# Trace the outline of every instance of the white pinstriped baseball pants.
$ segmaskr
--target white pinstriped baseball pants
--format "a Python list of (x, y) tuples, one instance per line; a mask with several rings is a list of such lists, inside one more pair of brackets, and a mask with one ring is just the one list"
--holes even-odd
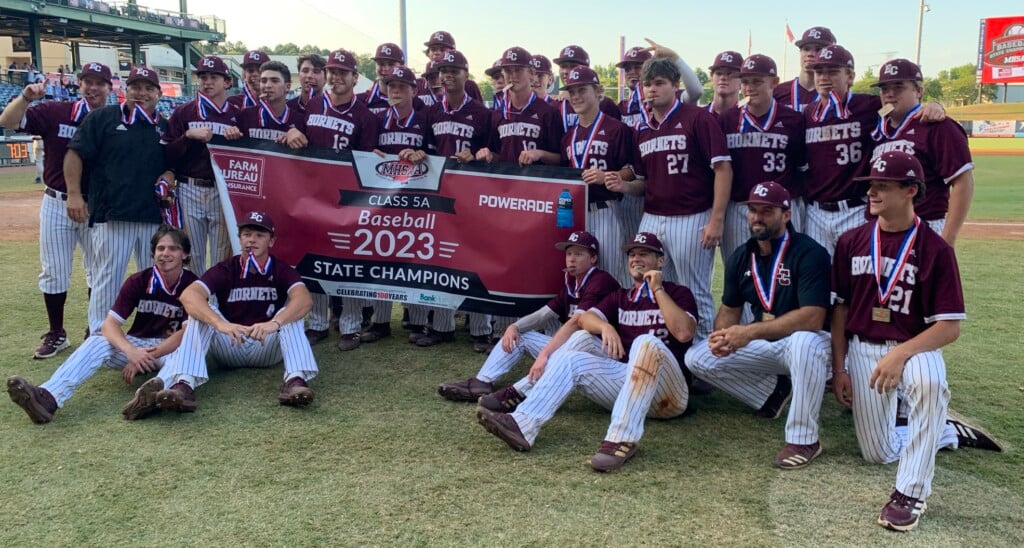
[(91, 334), (99, 334), (102, 323), (114, 302), (124, 280), (129, 261), (134, 250), (136, 269), (142, 270), (153, 265), (153, 259), (150, 250), (150, 240), (161, 225), (152, 223), (113, 221), (97, 223), (92, 229), (94, 255), (95, 259), (93, 289), (89, 303), (88, 314), (89, 326)]
[(284, 361), (284, 380), (299, 376), (308, 381), (316, 377), (318, 370), (314, 355), (304, 332), (302, 320), (283, 324), (278, 332), (270, 334), (263, 343), (248, 338), (239, 346), (233, 346), (230, 337), (217, 331), (212, 326), (191, 318), (186, 322), (184, 335), (180, 346), (159, 373), (165, 387), (170, 387), (183, 380), (195, 389), (209, 380), (207, 359), (211, 359), (228, 368), (265, 368)]
[[(64, 402), (72, 396), (77, 387), (93, 376), (101, 366), (122, 370), (129, 362), (125, 354), (111, 345), (107, 339), (101, 335), (93, 335), (87, 339), (64, 361), (47, 381), (40, 386), (52, 394), (59, 407), (63, 407)], [(161, 338), (140, 338), (128, 335), (127, 339), (136, 347), (145, 348), (156, 346), (165, 340)], [(156, 359), (157, 366), (162, 367), (171, 354)]]
[(620, 285), (632, 285), (632, 279), (628, 272), (626, 254), (619, 251), (619, 247), (634, 235), (624, 235), (623, 228), (621, 202), (613, 200), (603, 202), (607, 207), (599, 208), (594, 205), (588, 205), (587, 230), (596, 237), (600, 245), (598, 257), (598, 267), (612, 275)]
[(579, 331), (572, 336), (566, 346), (574, 349), (557, 352), (551, 358), (541, 379), (535, 383), (527, 398), (511, 416), (515, 419), (527, 441), (533, 446), (542, 427), (555, 413), (569, 395), (577, 389), (594, 402), (612, 411), (612, 417), (605, 439), (616, 442), (637, 442), (642, 437), (645, 417), (670, 418), (678, 416), (685, 412), (688, 401), (688, 388), (684, 376), (676, 359), (660, 339), (652, 335), (642, 335), (632, 342), (628, 364), (608, 357), (602, 352), (600, 339), (584, 331)]
[[(644, 204), (644, 196), (640, 196), (624, 194), (620, 205), (620, 220), (625, 240), (631, 240), (634, 235), (639, 232), (639, 227), (643, 216)], [(630, 284), (633, 282), (627, 280)]]
[(826, 248), (831, 258), (833, 256), (839, 236), (847, 231), (867, 223), (864, 215), (866, 206), (847, 207), (846, 205), (840, 205), (840, 211), (834, 212), (822, 210), (812, 202), (806, 205), (806, 234)]
[(71, 220), (67, 213), (66, 201), (44, 194), (42, 198), (39, 215), (40, 223), (39, 251), (40, 255), (41, 271), (38, 279), (40, 291), (46, 294), (66, 293), (69, 289), (73, 267), (75, 246), (80, 245), (82, 249), (83, 264), (87, 286), (92, 287), (94, 257), (92, 233), (86, 222), (79, 223)]
[(190, 238), (192, 246), (191, 263), (189, 267), (197, 276), (201, 276), (208, 269), (207, 262), (208, 249), (211, 263), (215, 264), (232, 256), (230, 241), (231, 237), (226, 226), (218, 192), (215, 187), (203, 187), (193, 184), (179, 182), (176, 187), (177, 197), (182, 208), (183, 224)]
[(792, 382), (792, 398), (788, 412), (785, 431), (785, 442), (795, 444), (808, 445), (819, 441), (819, 425), (818, 420), (825, 385), (830, 373), (831, 357), (830, 336), (824, 331), (799, 331), (776, 341), (754, 340), (730, 355), (720, 359), (712, 354), (705, 340), (695, 341), (685, 356), (685, 362), (693, 374), (732, 395), (755, 410), (761, 408), (776, 386), (778, 375), (789, 375)]

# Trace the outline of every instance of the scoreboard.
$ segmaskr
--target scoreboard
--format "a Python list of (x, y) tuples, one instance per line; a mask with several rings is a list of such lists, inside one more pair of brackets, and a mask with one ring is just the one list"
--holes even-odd
[(23, 138), (21, 139), (10, 139), (0, 140), (0, 165), (5, 166), (31, 165), (34, 161), (32, 153), (32, 148), (33, 144), (31, 138)]

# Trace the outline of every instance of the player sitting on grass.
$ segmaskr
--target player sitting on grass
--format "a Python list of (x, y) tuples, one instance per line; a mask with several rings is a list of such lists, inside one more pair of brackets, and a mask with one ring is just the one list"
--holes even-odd
[[(183, 231), (165, 226), (158, 230), (151, 239), (151, 253), (156, 265), (131, 275), (125, 282), (101, 327), (101, 335), (92, 335), (59, 367), (48, 381), (37, 387), (17, 375), (7, 380), (8, 393), (13, 401), (24, 409), (34, 423), (43, 424), (51, 421), (55, 412), (72, 396), (76, 388), (89, 378), (103, 365), (122, 369), (122, 378), (130, 384), (136, 375), (155, 371), (163, 366), (169, 354), (177, 348), (182, 338), (181, 327), (186, 315), (179, 298), (184, 289), (197, 279), (193, 273), (182, 268), (189, 262), (191, 246), (188, 236)], [(122, 326), (134, 310), (136, 318), (126, 335), (122, 330)]]

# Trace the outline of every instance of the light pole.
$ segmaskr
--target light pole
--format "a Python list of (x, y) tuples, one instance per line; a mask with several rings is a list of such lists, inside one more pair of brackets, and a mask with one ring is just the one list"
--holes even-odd
[(916, 39), (916, 44), (915, 63), (920, 67), (920, 59), (922, 35), (923, 19), (924, 13), (930, 11), (930, 6), (924, 2), (926, 0), (919, 0), (919, 6), (918, 21)]

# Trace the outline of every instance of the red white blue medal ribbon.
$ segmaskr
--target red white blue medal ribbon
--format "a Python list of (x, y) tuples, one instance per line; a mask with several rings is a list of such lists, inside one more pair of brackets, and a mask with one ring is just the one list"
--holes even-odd
[(560, 107), (561, 113), (561, 118), (563, 126), (563, 131), (568, 131), (571, 124), (569, 122), (569, 117), (570, 113), (568, 111), (568, 99), (564, 99), (566, 100), (561, 101)]
[(72, 106), (71, 117), (71, 123), (80, 123), (91, 110), (86, 100), (85, 99), (81, 99), (74, 102)]
[(244, 100), (243, 101), (243, 108), (255, 106), (259, 105), (259, 100), (248, 84), (244, 84), (243, 87)]
[(765, 121), (763, 125), (758, 121), (757, 117), (750, 113), (747, 105), (742, 106), (740, 115), (738, 131), (743, 134), (749, 130), (756, 130), (760, 132), (766, 132), (774, 125), (777, 115), (777, 102), (772, 98), (767, 114), (763, 117)]
[(200, 91), (196, 91), (196, 103), (197, 113), (200, 119), (204, 121), (208, 120), (210, 113), (223, 114), (227, 109), (229, 105), (226, 101), (223, 107), (218, 106), (210, 97)]
[[(791, 108), (798, 112), (802, 111), (800, 99), (800, 94), (803, 89), (799, 82), (799, 77), (793, 80), (791, 88)], [(815, 91), (815, 97), (810, 103), (816, 103), (820, 98), (820, 94)]]
[(642, 131), (645, 129), (652, 129), (656, 131), (660, 129), (661, 124), (668, 120), (676, 110), (680, 107), (681, 104), (677, 97), (672, 107), (664, 117), (663, 117), (661, 122), (656, 122), (653, 113), (647, 121), (639, 123), (637, 127), (638, 131)]
[(127, 104), (124, 103), (121, 105), (122, 121), (125, 125), (133, 125), (140, 119), (152, 125), (157, 125), (159, 118), (159, 112), (151, 116), (140, 104), (136, 103), (129, 113), (125, 111)]
[(648, 283), (645, 279), (640, 287), (636, 288), (633, 293), (629, 298), (631, 302), (637, 303), (645, 296), (652, 302), (656, 302), (654, 295)]
[(572, 129), (571, 145), (572, 149), (572, 154), (570, 158), (573, 167), (579, 169), (586, 169), (587, 163), (591, 149), (591, 145), (598, 133), (604, 117), (604, 113), (599, 111), (595, 121), (593, 122), (585, 139), (585, 146), (581, 154), (578, 150), (577, 134), (581, 124), (576, 124)]
[(158, 290), (162, 290), (169, 295), (174, 295), (177, 291), (178, 287), (181, 282), (181, 277), (180, 275), (174, 288), (170, 288), (168, 284), (156, 266), (152, 267), (152, 275), (147, 290), (147, 294), (155, 294)]
[(280, 126), (284, 126), (290, 115), (290, 110), (286, 103), (281, 116), (277, 117), (273, 114), (271, 106), (266, 101), (261, 99), (260, 102), (260, 117), (261, 127), (268, 127), (272, 124), (276, 124)]
[(883, 307), (890, 297), (904, 270), (911, 252), (913, 248), (921, 221), (920, 217), (915, 217), (913, 229), (908, 230), (901, 244), (895, 262), (884, 277), (881, 272), (883, 265), (880, 236), (880, 227), (876, 220), (874, 224), (870, 252), (870, 258), (877, 286), (879, 305)]
[(260, 265), (251, 251), (250, 251), (247, 258), (243, 260), (241, 278), (244, 279), (253, 271), (261, 275), (267, 275), (271, 267), (272, 259), (269, 255), (263, 265)]
[(891, 133), (889, 132), (890, 120), (890, 116), (879, 116), (876, 128), (872, 133), (873, 140), (880, 141), (884, 138), (891, 141), (899, 138), (907, 128), (921, 109), (922, 105), (918, 104), (907, 113), (903, 119)]
[(848, 91), (846, 95), (845, 102), (840, 100), (838, 94), (834, 91), (830, 91), (827, 97), (820, 99), (816, 104), (815, 110), (812, 114), (812, 119), (816, 122), (822, 122), (826, 120), (829, 113), (834, 110), (834, 114), (837, 118), (845, 120), (850, 116), (849, 105), (853, 95), (852, 91)]
[(447, 99), (447, 95), (443, 95), (441, 99), (442, 108), (445, 114), (451, 115), (461, 110), (464, 106), (470, 102), (470, 97), (466, 94), (463, 101), (459, 107), (455, 109), (451, 109), (450, 104)]
[(570, 285), (570, 276), (567, 272), (565, 275), (565, 286), (568, 296), (575, 299), (579, 299), (579, 293), (586, 284), (589, 278), (594, 271), (597, 270), (597, 266), (590, 268), (582, 279), (582, 281), (575, 277), (575, 282), (574, 287)]
[(409, 127), (413, 121), (415, 114), (415, 109), (411, 111), (404, 124), (402, 123), (400, 115), (396, 107), (394, 106), (390, 106), (385, 115), (385, 128), (390, 129), (398, 128), (399, 129), (404, 129)]
[(779, 273), (783, 263), (783, 259), (790, 243), (788, 230), (786, 231), (781, 239), (780, 243), (773, 255), (770, 266), (770, 283), (766, 284), (757, 268), (757, 253), (751, 252), (751, 258), (750, 267), (756, 293), (764, 311), (770, 313), (775, 299), (778, 283)]
[(503, 102), (503, 119), (509, 120), (511, 114), (521, 114), (530, 107), (537, 97), (535, 92), (531, 92), (529, 99), (525, 106), (517, 111), (513, 111), (512, 102), (511, 98), (506, 96)]
[(347, 108), (343, 111), (340, 110), (334, 107), (328, 93), (325, 92), (322, 96), (323, 110), (325, 115), (332, 111), (338, 115), (338, 117), (343, 117), (352, 109), (357, 102), (358, 98), (354, 95)]
[(634, 127), (634, 129), (639, 127), (640, 123), (648, 123), (650, 119), (650, 113), (643, 99), (642, 87), (638, 84), (631, 94), (627, 113), (631, 114), (635, 112), (640, 114), (641, 122), (638, 122)]

